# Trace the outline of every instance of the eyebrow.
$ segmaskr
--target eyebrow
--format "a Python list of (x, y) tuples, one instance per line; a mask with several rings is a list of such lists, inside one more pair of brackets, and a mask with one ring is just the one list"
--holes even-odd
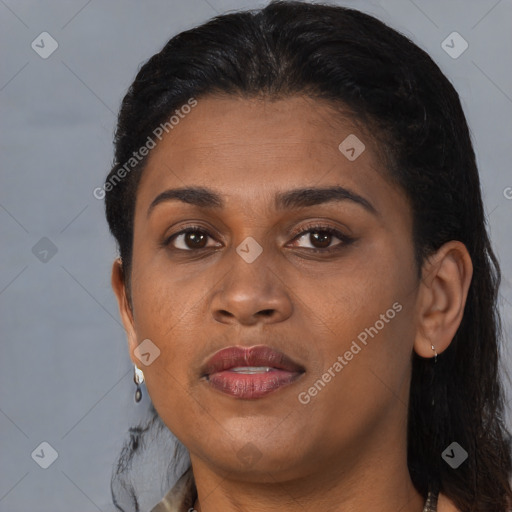
[[(277, 210), (287, 210), (313, 206), (331, 202), (351, 201), (361, 206), (369, 212), (377, 216), (378, 213), (375, 207), (365, 198), (346, 188), (339, 186), (328, 186), (330, 187), (312, 188), (300, 188), (276, 193), (274, 200), (274, 208)], [(220, 195), (212, 190), (204, 187), (195, 186), (166, 190), (158, 195), (152, 202), (149, 207), (147, 213), (147, 218), (156, 206), (164, 202), (172, 201), (176, 200), (202, 208), (217, 209), (222, 209), (225, 205), (224, 201)]]

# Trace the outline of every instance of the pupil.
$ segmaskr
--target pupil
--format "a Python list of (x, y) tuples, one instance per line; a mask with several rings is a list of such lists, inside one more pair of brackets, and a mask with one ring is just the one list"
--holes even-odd
[(188, 232), (188, 240), (186, 241), (192, 241), (192, 245), (196, 247), (202, 247), (200, 242), (204, 242), (205, 236), (204, 234), (198, 234), (198, 235), (192, 232)]
[[(329, 233), (325, 232), (316, 232), (313, 234), (312, 232), (312, 236), (314, 236), (317, 240), (316, 239), (317, 244), (319, 242), (321, 246), (321, 248), (328, 247), (330, 242), (330, 238), (331, 236)], [(326, 233), (322, 236), (323, 235), (318, 235), (318, 233)], [(319, 241), (318, 239), (320, 239), (320, 243)]]

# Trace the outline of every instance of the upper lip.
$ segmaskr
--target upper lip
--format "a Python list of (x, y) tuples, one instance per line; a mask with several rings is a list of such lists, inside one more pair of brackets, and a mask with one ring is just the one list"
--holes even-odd
[(259, 345), (251, 347), (233, 346), (222, 349), (216, 352), (206, 363), (202, 368), (202, 374), (203, 376), (237, 367), (251, 366), (256, 367), (260, 366), (271, 367), (292, 372), (304, 372), (305, 369), (285, 354), (266, 345)]

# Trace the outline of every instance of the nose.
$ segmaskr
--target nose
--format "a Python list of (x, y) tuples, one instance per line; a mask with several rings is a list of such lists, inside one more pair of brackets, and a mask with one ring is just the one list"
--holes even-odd
[(257, 323), (271, 323), (284, 321), (292, 315), (293, 306), (288, 288), (283, 280), (278, 274), (278, 270), (269, 266), (260, 255), (261, 260), (248, 264), (236, 255), (234, 256), (240, 260), (234, 262), (230, 270), (219, 284), (221, 289), (215, 292), (211, 305), (212, 313), (216, 321), (228, 324), (234, 324), (253, 325)]

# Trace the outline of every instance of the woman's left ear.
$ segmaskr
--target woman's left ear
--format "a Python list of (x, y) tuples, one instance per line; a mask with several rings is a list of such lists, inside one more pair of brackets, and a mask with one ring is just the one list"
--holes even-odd
[(416, 336), (414, 344), (414, 350), (419, 356), (427, 358), (435, 356), (431, 346), (433, 345), (437, 354), (442, 353), (450, 344), (462, 320), (468, 292), (472, 277), (473, 269), (471, 258), (465, 245), (459, 241), (451, 241), (446, 243), (427, 260), (422, 269), (422, 277), (416, 303)]

